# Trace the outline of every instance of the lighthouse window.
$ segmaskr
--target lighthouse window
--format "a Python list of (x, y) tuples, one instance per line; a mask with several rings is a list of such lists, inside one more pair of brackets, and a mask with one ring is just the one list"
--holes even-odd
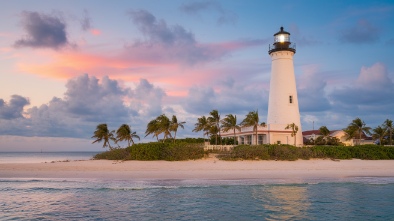
[(292, 104), (293, 102), (293, 96), (290, 95), (289, 98), (289, 103)]

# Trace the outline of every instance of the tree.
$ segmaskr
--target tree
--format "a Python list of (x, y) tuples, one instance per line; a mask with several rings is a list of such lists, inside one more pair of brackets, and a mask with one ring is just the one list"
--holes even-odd
[(97, 142), (99, 143), (102, 141), (104, 141), (103, 146), (104, 149), (107, 145), (111, 151), (113, 149), (110, 144), (110, 141), (116, 142), (116, 140), (114, 137), (114, 129), (113, 131), (109, 131), (107, 125), (108, 124), (100, 124), (98, 125), (97, 126), (95, 132), (94, 130), (94, 135), (90, 138), (96, 138), (96, 140), (92, 142), (92, 144)]
[(195, 129), (194, 127), (193, 132), (197, 132), (201, 131), (205, 132), (203, 134), (205, 140), (205, 135), (208, 135), (210, 129), (209, 128), (210, 126), (208, 121), (206, 117), (204, 116), (201, 117), (197, 119), (197, 123), (195, 125)]
[(257, 129), (259, 125), (265, 127), (266, 126), (265, 122), (263, 122), (260, 124), (259, 124), (259, 120), (258, 111), (250, 111), (246, 116), (244, 120), (239, 124), (244, 127), (248, 127), (253, 126), (253, 130), (255, 133), (255, 143), (257, 146), (258, 142), (258, 138)]
[(153, 119), (155, 120), (152, 120), (147, 124), (147, 128), (145, 132), (145, 137), (146, 137), (151, 134), (152, 134), (154, 135), (152, 136), (157, 138), (157, 141), (159, 141), (158, 136), (160, 134), (159, 131), (159, 124), (157, 120), (158, 119)]
[(385, 130), (388, 131), (389, 131), (389, 144), (392, 145), (392, 137), (393, 125), (393, 121), (388, 119), (386, 119), (383, 125)]
[(294, 123), (290, 123), (292, 124), (288, 124), (285, 128), (286, 129), (290, 129), (292, 130), (291, 135), (291, 137), (294, 137), (294, 146), (296, 146), (296, 135), (298, 131), (298, 126)]
[[(210, 112), (210, 116), (207, 118), (208, 122), (211, 126), (212, 127), (216, 127), (216, 130), (209, 130), (212, 131), (218, 131), (218, 133), (214, 134), (216, 135), (215, 142), (217, 146), (217, 142), (218, 134), (219, 133), (219, 138), (220, 136), (220, 116), (218, 110), (213, 110)], [(220, 145), (221, 143), (221, 138), (220, 140)]]
[(137, 132), (132, 132), (129, 125), (125, 124), (122, 124), (118, 129), (116, 132), (116, 142), (122, 141), (126, 141), (128, 142), (128, 146), (130, 146), (130, 143), (134, 144), (134, 142), (133, 138), (138, 138), (140, 141), (140, 137), (135, 133)]
[(164, 134), (163, 138), (163, 142), (164, 142), (166, 138), (170, 138), (172, 137), (170, 132), (171, 126), (171, 122), (168, 117), (164, 114), (162, 114), (155, 119), (149, 122), (147, 126), (146, 133), (145, 131), (146, 136), (145, 137), (151, 134), (153, 134), (154, 138), (156, 135), (157, 141), (159, 141), (158, 136), (163, 133)]
[(184, 124), (187, 122), (178, 122), (177, 117), (174, 115), (173, 114), (171, 122), (170, 131), (173, 131), (174, 133), (174, 141), (175, 143), (177, 131), (180, 126), (183, 130), (184, 128)]
[(319, 131), (325, 141), (325, 144), (327, 144), (328, 139), (330, 136), (330, 132), (326, 126), (321, 126), (319, 129)]
[(355, 118), (348, 126), (348, 130), (350, 131), (354, 130), (359, 137), (358, 144), (360, 144), (361, 138), (363, 133), (370, 134), (371, 134), (370, 132), (371, 128), (366, 126), (365, 122), (360, 119), (361, 118)]
[(383, 145), (382, 139), (383, 141), (384, 136), (386, 136), (387, 132), (388, 131), (383, 128), (384, 127), (379, 126), (373, 129), (373, 133), (372, 135), (373, 139), (379, 139), (379, 145)]
[(237, 125), (237, 119), (236, 115), (228, 114), (221, 122), (223, 131), (226, 132), (230, 130), (233, 130), (234, 136), (234, 144), (236, 144), (236, 138), (235, 133), (236, 135), (236, 130), (240, 131), (240, 126)]

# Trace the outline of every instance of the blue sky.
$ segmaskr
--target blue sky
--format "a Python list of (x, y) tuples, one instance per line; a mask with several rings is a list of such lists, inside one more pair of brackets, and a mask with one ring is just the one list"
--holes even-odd
[[(178, 119), (187, 122), (184, 130), (179, 131), (178, 137), (195, 137), (203, 135), (192, 132), (196, 119), (214, 109), (218, 109), (222, 116), (235, 113), (240, 121), (250, 111), (258, 109), (261, 120), (266, 121), (271, 61), (267, 52), (269, 44), (273, 42), (273, 35), (282, 26), (291, 33), (291, 40), (298, 46), (294, 59), (302, 126), (305, 131), (325, 125), (331, 130), (345, 128), (355, 117), (360, 117), (368, 126), (375, 127), (383, 123), (384, 119), (394, 119), (394, 61), (394, 31), (391, 27), (394, 22), (394, 3), (390, 1), (264, 1), (90, 1), (33, 1), (6, 1), (2, 3), (0, 21), (0, 151), (19, 150), (40, 150), (44, 145), (47, 150), (100, 150), (100, 145), (91, 145), (91, 136), (97, 124), (106, 123), (114, 130), (123, 123), (129, 124), (143, 138), (147, 122), (161, 114), (177, 115)], [(145, 142), (152, 140), (148, 136), (140, 141)]]

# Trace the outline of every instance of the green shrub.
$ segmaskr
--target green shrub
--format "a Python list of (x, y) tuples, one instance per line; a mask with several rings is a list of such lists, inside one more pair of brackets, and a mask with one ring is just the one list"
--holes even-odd
[(111, 150), (96, 154), (93, 158), (93, 159), (97, 160), (101, 159), (112, 160), (123, 160), (127, 158), (129, 154), (129, 152), (124, 149), (118, 148), (120, 149), (115, 149)]
[(204, 157), (204, 151), (202, 143), (177, 143), (179, 142), (173, 143), (162, 143), (156, 142), (158, 143), (146, 143), (136, 144), (125, 149), (130, 153), (127, 160), (147, 160), (145, 161), (154, 160), (159, 160), (176, 161), (194, 159), (200, 159)]

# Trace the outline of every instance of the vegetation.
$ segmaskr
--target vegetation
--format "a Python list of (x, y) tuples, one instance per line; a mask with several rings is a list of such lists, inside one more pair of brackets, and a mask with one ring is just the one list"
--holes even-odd
[(97, 139), (92, 142), (93, 143), (97, 143), (95, 142), (101, 143), (99, 142), (103, 141), (103, 148), (107, 147), (108, 146), (111, 151), (113, 149), (111, 145), (110, 146), (110, 141), (112, 141), (116, 144), (116, 140), (114, 136), (114, 129), (113, 131), (109, 131), (107, 125), (108, 124), (99, 124), (94, 132), (94, 135), (90, 138), (94, 138)]
[[(176, 134), (179, 127), (184, 128), (184, 126), (183, 125), (187, 122), (178, 122), (177, 118), (174, 114), (171, 121), (170, 120), (165, 114), (163, 114), (150, 121), (147, 126), (147, 128), (145, 132), (145, 137), (152, 134), (154, 138), (155, 136), (158, 142), (159, 140), (158, 136), (163, 133), (163, 137), (162, 142), (166, 142), (164, 141), (169, 138), (174, 138), (174, 143), (175, 142)], [(174, 132), (174, 137), (171, 135), (171, 131)]]
[(94, 156), (94, 159), (121, 160), (141, 160), (145, 161), (160, 160), (172, 161), (191, 160), (200, 159), (204, 157), (204, 151), (202, 143), (193, 143), (179, 142), (173, 143), (153, 142), (151, 143), (142, 143), (133, 145), (129, 147), (125, 148), (114, 149), (103, 153), (100, 153)]
[(354, 159), (352, 158), (367, 160), (381, 160), (394, 159), (394, 147), (390, 146), (388, 147), (384, 147), (376, 145), (362, 145), (346, 147), (348, 146), (316, 146), (299, 148), (289, 145), (241, 145), (234, 147), (233, 151), (219, 154), (218, 158), (222, 160), (286, 160), (309, 159), (315, 158), (326, 159)]
[[(210, 112), (210, 116), (207, 119), (210, 126), (210, 130), (211, 134), (214, 134), (216, 139), (215, 138), (215, 143), (217, 146), (218, 142), (218, 135), (220, 138), (220, 116), (218, 110), (213, 110)], [(220, 141), (220, 145), (222, 144)]]
[(203, 131), (203, 136), (205, 139), (205, 135), (209, 135), (210, 127), (209, 123), (206, 117), (204, 116), (201, 117), (197, 119), (197, 123), (195, 125), (195, 129), (194, 127), (193, 132), (198, 132)]
[(120, 141), (127, 141), (129, 146), (132, 144), (130, 143), (134, 144), (134, 142), (133, 138), (138, 138), (140, 141), (140, 137), (135, 133), (137, 132), (132, 132), (129, 125), (126, 124), (122, 124), (118, 129), (116, 132), (116, 143), (118, 143)]
[(386, 119), (383, 125), (384, 129), (388, 132), (389, 136), (389, 145), (392, 145), (392, 141), (393, 127), (393, 121), (388, 119)]
[(260, 124), (259, 121), (258, 111), (252, 111), (248, 113), (245, 118), (241, 123), (240, 125), (246, 127), (254, 126), (253, 127), (253, 131), (255, 131), (255, 144), (257, 144), (258, 143), (257, 138), (258, 140), (257, 127), (260, 125), (264, 127), (266, 126), (265, 122), (264, 122)]
[(296, 135), (298, 131), (298, 126), (294, 123), (290, 123), (292, 124), (288, 124), (285, 128), (286, 129), (290, 129), (292, 130), (291, 135), (291, 137), (294, 137), (294, 146), (296, 146)]
[(237, 119), (236, 115), (229, 114), (223, 119), (222, 120), (222, 129), (224, 132), (228, 132), (229, 130), (233, 130), (234, 135), (233, 140), (233, 144), (237, 143), (236, 142), (236, 130), (240, 131), (240, 125), (239, 127), (237, 123)]
[(362, 137), (362, 134), (366, 134), (368, 135), (372, 134), (370, 132), (371, 128), (366, 126), (365, 122), (360, 119), (361, 118), (357, 118), (353, 120), (344, 131), (348, 134), (348, 139), (354, 138), (357, 136), (358, 136), (357, 145), (359, 145)]

